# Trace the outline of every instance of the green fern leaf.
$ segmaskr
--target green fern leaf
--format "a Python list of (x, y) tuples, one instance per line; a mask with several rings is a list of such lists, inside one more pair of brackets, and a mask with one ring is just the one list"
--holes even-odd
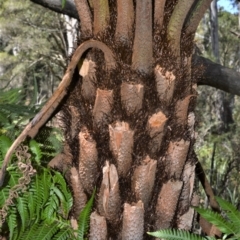
[(90, 219), (90, 215), (92, 207), (94, 200), (96, 189), (94, 189), (94, 191), (90, 199), (87, 203), (86, 205), (80, 214), (78, 222), (78, 238), (79, 240), (83, 240), (84, 238), (84, 236), (88, 231)]
[(68, 220), (64, 220), (58, 221), (60, 220), (55, 220), (55, 224), (57, 224), (59, 230), (58, 231), (56, 234), (57, 235), (54, 235), (53, 239), (59, 240), (72, 239), (76, 239), (76, 237), (74, 235), (74, 231), (70, 224), (70, 221)]
[(59, 201), (56, 195), (53, 194), (52, 196), (51, 194), (48, 202), (44, 207), (44, 208), (42, 219), (47, 219), (45, 220), (49, 223), (52, 223), (53, 220), (56, 216), (57, 211), (59, 207)]
[(43, 208), (44, 204), (44, 192), (43, 188), (42, 177), (41, 175), (37, 175), (35, 179), (34, 184), (33, 183), (30, 189), (31, 194), (32, 192), (32, 198), (34, 199), (30, 200), (33, 202), (33, 206), (30, 207), (31, 215), (35, 217), (35, 221), (38, 222), (41, 217), (41, 212)]
[(55, 189), (55, 193), (57, 194), (61, 201), (61, 208), (63, 215), (63, 217), (67, 218), (68, 214), (71, 209), (73, 201), (72, 199), (72, 195), (67, 186), (66, 182), (64, 178), (60, 173), (55, 171), (54, 174), (55, 172), (53, 179), (54, 179), (54, 183), (58, 186), (53, 189)]
[(227, 216), (232, 223), (233, 223), (235, 230), (235, 234), (240, 233), (240, 227), (239, 229), (240, 223), (240, 213), (236, 208), (235, 206), (225, 200), (222, 199), (218, 197), (216, 197), (216, 199), (222, 209), (223, 210), (225, 211)]
[(0, 138), (0, 152), (2, 157), (4, 157), (6, 154), (8, 150), (12, 144), (12, 140), (8, 137), (4, 135), (1, 135)]
[(17, 240), (34, 240), (32, 239), (37, 240), (38, 238), (38, 229), (39, 229), (41, 225), (36, 223), (31, 225), (30, 226), (30, 227), (23, 232), (18, 236)]
[(28, 203), (28, 193), (25, 193), (24, 196), (20, 196), (17, 198), (17, 202), (16, 206), (21, 219), (21, 230), (25, 230), (28, 224), (29, 220)]
[(162, 238), (172, 240), (202, 240), (206, 239), (198, 235), (190, 233), (190, 232), (182, 230), (172, 229), (164, 229), (154, 232), (148, 232), (149, 235), (159, 238)]
[(47, 240), (51, 240), (54, 235), (58, 230), (58, 228), (56, 224), (54, 223), (49, 225), (47, 224), (42, 224), (40, 228), (38, 230), (38, 234), (37, 239), (42, 240), (42, 239)]
[(10, 187), (8, 184), (6, 187), (5, 187), (0, 190), (0, 208), (2, 208), (2, 207), (6, 201), (9, 195)]
[(15, 234), (17, 233), (13, 230), (15, 230), (17, 226), (17, 211), (15, 207), (12, 207), (8, 212), (7, 222), (9, 230), (9, 239), (13, 239), (14, 238), (14, 234)]
[(221, 215), (208, 209), (203, 209), (196, 207), (194, 207), (194, 208), (201, 216), (214, 225), (223, 233), (228, 234), (233, 234), (235, 230), (233, 224), (230, 224), (232, 223), (226, 221)]
[(42, 153), (39, 145), (35, 140), (31, 140), (29, 144), (31, 151), (35, 154), (35, 158), (36, 162), (40, 165), (41, 163), (41, 161), (40, 161), (42, 157)]

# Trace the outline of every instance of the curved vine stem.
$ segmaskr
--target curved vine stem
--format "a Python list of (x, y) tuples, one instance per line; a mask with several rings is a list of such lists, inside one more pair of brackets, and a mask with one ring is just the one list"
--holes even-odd
[(67, 90), (71, 82), (73, 74), (79, 61), (82, 56), (88, 49), (92, 48), (96, 48), (101, 50), (104, 54), (105, 61), (107, 70), (110, 71), (116, 67), (116, 63), (113, 52), (108, 48), (108, 46), (103, 43), (96, 40), (88, 40), (81, 44), (75, 51), (64, 76), (58, 87), (51, 97), (38, 114), (34, 118), (25, 128), (22, 132), (14, 142), (7, 152), (7, 153), (4, 159), (0, 173), (0, 188), (4, 181), (7, 166), (10, 160), (11, 156), (15, 150), (19, 145), (21, 143), (25, 140), (27, 136), (34, 138), (38, 132), (41, 127), (45, 124), (52, 115), (56, 109), (60, 104), (62, 100), (67, 94)]

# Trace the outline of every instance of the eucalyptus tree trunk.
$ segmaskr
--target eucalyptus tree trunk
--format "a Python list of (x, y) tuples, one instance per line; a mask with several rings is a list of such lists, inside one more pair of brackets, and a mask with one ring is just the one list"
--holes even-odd
[(193, 52), (193, 37), (200, 20), (211, 1), (207, 0), (167, 0), (116, 0), (74, 0), (79, 14), (81, 30), (80, 48), (84, 49), (85, 54), (83, 59), (79, 60), (79, 67), (75, 71), (66, 101), (61, 112), (62, 123), (65, 133), (65, 144), (63, 153), (54, 160), (61, 162), (62, 169), (68, 169), (66, 176), (73, 191), (74, 199), (72, 214), (72, 222), (77, 219), (87, 200), (93, 192), (95, 187), (97, 192), (93, 211), (91, 215), (89, 239), (149, 239), (145, 232), (172, 227), (190, 230), (192, 226), (194, 212), (190, 207), (194, 195), (195, 163), (193, 150), (194, 138), (194, 111), (196, 96), (196, 83), (192, 76), (191, 60)]

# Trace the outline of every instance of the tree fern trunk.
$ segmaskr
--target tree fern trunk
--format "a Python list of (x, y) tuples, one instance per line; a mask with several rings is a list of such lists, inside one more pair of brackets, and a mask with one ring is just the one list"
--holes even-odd
[[(128, 1), (104, 1), (103, 11), (97, 4), (93, 4), (93, 12), (102, 13), (101, 17), (105, 23), (95, 30), (91, 38), (103, 42), (104, 46), (92, 45), (92, 49), (83, 62), (80, 71), (76, 70), (68, 96), (62, 110), (62, 120), (65, 133), (65, 146), (63, 155), (71, 169), (68, 174), (69, 182), (73, 189), (74, 203), (72, 215), (75, 219), (83, 206), (83, 201), (89, 198), (96, 185), (97, 191), (94, 208), (90, 221), (90, 239), (148, 239), (146, 232), (169, 227), (178, 227), (187, 230), (191, 229), (193, 218), (193, 210), (189, 208), (193, 197), (194, 174), (195, 164), (193, 154), (194, 132), (194, 104), (196, 96), (195, 83), (191, 76), (191, 61), (193, 42), (192, 33), (186, 36), (183, 24), (185, 18), (185, 24), (189, 27), (187, 20), (188, 12), (181, 11), (181, 23), (175, 30), (180, 33), (172, 33), (170, 41), (168, 34), (168, 26), (177, 26), (176, 9), (176, 0), (169, 0), (158, 9), (158, 1), (144, 0)], [(121, 11), (117, 7), (122, 7), (127, 24), (119, 25), (117, 13)], [(129, 30), (133, 25), (133, 16), (130, 11), (134, 7), (135, 14), (134, 37)], [(158, 19), (153, 10), (161, 12), (161, 25), (157, 20), (152, 23), (152, 17)], [(112, 55), (116, 63), (109, 66), (109, 55)], [(94, 22), (92, 26), (98, 26)]]

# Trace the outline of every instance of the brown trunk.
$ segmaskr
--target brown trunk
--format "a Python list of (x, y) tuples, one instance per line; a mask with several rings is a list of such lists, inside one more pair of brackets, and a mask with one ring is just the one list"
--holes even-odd
[[(67, 175), (74, 194), (74, 205), (72, 217), (76, 218), (93, 191), (95, 185), (97, 190), (94, 208), (90, 220), (89, 239), (152, 239), (145, 232), (162, 228), (177, 227), (190, 230), (192, 226), (194, 212), (190, 207), (192, 199), (195, 176), (195, 163), (193, 155), (194, 131), (194, 104), (196, 96), (196, 85), (192, 79), (191, 62), (193, 42), (192, 34), (186, 35), (183, 29), (192, 29), (187, 20), (187, 16), (192, 16), (174, 0), (163, 2), (147, 0), (125, 1), (103, 0), (103, 10), (97, 1), (93, 1), (94, 20), (92, 24), (94, 36), (92, 38), (105, 44), (104, 47), (94, 46), (79, 71), (75, 71), (68, 95), (61, 114), (65, 132), (65, 146), (61, 161), (61, 165), (66, 155), (66, 164), (71, 165), (71, 169)], [(115, 62), (108, 68), (110, 56), (114, 56)], [(82, 41), (90, 40), (89, 36), (84, 35)], [(126, 25), (120, 22), (124, 15)], [(134, 7), (135, 19), (134, 24), (132, 11)], [(181, 16), (181, 23), (178, 22), (178, 16)], [(187, 7), (187, 1), (182, 0)], [(195, 2), (194, 6), (188, 10), (194, 10)], [(168, 36), (171, 31), (171, 40)]]

